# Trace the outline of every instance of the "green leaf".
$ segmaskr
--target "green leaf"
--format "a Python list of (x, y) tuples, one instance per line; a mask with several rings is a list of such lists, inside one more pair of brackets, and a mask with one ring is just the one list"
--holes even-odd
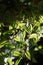
[(42, 22), (43, 24), (43, 16), (41, 15), (39, 20), (41, 24)]
[(34, 48), (35, 51), (38, 51), (42, 49), (42, 46), (40, 44), (39, 46)]
[(43, 48), (42, 47), (40, 44), (38, 47), (39, 50)]
[(1, 33), (0, 31), (0, 35), (1, 37)]
[(26, 25), (25, 24), (25, 23), (19, 23), (17, 27), (17, 29), (21, 28)]
[(20, 58), (16, 60), (15, 65), (18, 65), (20, 62), (22, 58)]
[(0, 49), (1, 48), (5, 45), (0, 45)]
[(28, 29), (28, 32), (32, 32), (33, 28), (31, 23)]
[(15, 48), (15, 45), (13, 44), (8, 44), (7, 43), (6, 48), (13, 49)]
[(20, 56), (22, 54), (20, 53), (21, 52), (15, 51), (11, 53), (15, 56)]
[(27, 51), (25, 54), (26, 57), (30, 60), (31, 60), (31, 57), (30, 52)]
[(4, 45), (5, 45), (9, 42), (6, 41), (2, 41), (4, 42), (0, 43), (0, 48), (4, 47)]
[(26, 35), (26, 31), (24, 31), (22, 35), (23, 39), (24, 39)]
[(35, 34), (31, 34), (29, 38), (29, 39), (33, 38), (37, 38), (37, 34), (33, 33)]
[(14, 40), (16, 41), (20, 41), (20, 38), (17, 36), (15, 36)]
[(12, 65), (12, 60), (9, 56), (7, 62), (10, 64), (8, 65)]
[(40, 26), (40, 24), (41, 23), (37, 22), (36, 21), (35, 26)]
[(36, 47), (33, 49), (36, 51), (38, 51), (38, 48)]
[(40, 36), (41, 35), (37, 34), (34, 33), (30, 35), (29, 38), (30, 39), (34, 39), (35, 43), (37, 43), (40, 38)]
[(13, 29), (13, 27), (11, 26), (9, 26), (9, 30)]

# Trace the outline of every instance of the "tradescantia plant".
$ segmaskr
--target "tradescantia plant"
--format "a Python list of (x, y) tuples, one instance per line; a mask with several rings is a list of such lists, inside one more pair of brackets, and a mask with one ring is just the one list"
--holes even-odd
[[(38, 8), (36, 4), (35, 5), (33, 1), (29, 1), (27, 0), (26, 2), (25, 0), (23, 1), (23, 0), (20, 0), (20, 2), (16, 0), (17, 2), (16, 3), (17, 5), (16, 6), (14, 4), (13, 5), (11, 5), (11, 2), (14, 3), (11, 1), (10, 3), (10, 0), (8, 1), (7, 2), (6, 1), (5, 2), (2, 0), (3, 1), (3, 3), (1, 2), (2, 4), (4, 4), (4, 7), (6, 12), (7, 11), (6, 14), (10, 14), (7, 16), (7, 18), (6, 18), (6, 15), (2, 17), (5, 17), (6, 19), (5, 20), (2, 18), (4, 21), (1, 20), (1, 22), (0, 22), (0, 65), (22, 65), (23, 64), (24, 65), (32, 64), (34, 62), (34, 63), (37, 63), (37, 60), (34, 55), (35, 55), (35, 53), (38, 51), (38, 52), (40, 52), (41, 54), (43, 54), (43, 45), (39, 45), (37, 43), (40, 40), (41, 37), (43, 37), (43, 16), (38, 13), (39, 12), (39, 6), (41, 2), (38, 4)], [(14, 11), (12, 9), (11, 7), (14, 5)], [(13, 11), (14, 15), (10, 15)], [(14, 13), (14, 11), (16, 11), (16, 14)], [(20, 8), (21, 11), (19, 11), (19, 8)], [(21, 8), (19, 7), (21, 5)], [(25, 6), (23, 4), (25, 4)], [(2, 5), (0, 5), (1, 7)], [(5, 5), (7, 6), (5, 7)], [(29, 9), (28, 11), (27, 9)], [(37, 15), (35, 13), (37, 13)], [(37, 15), (39, 16), (37, 17)], [(15, 16), (15, 18), (13, 18)], [(38, 20), (37, 18), (39, 18)], [(24, 61), (22, 61), (23, 59)], [(23, 10), (22, 7), (23, 7)], [(19, 4), (21, 4), (19, 5)], [(28, 4), (30, 4), (28, 5)], [(27, 7), (25, 8), (25, 7)], [(29, 7), (31, 7), (29, 8)], [(16, 9), (17, 8), (17, 10)], [(3, 11), (1, 10), (1, 11)], [(31, 10), (29, 11), (29, 10)], [(6, 2), (6, 3), (5, 3)], [(18, 6), (18, 7), (17, 6)], [(2, 9), (2, 8), (1, 8)], [(10, 8), (10, 9), (9, 9)], [(7, 10), (8, 9), (8, 10)], [(18, 11), (17, 10), (18, 10)], [(38, 11), (37, 10), (38, 10)], [(10, 11), (10, 12), (9, 12)], [(31, 12), (30, 11), (31, 11)], [(24, 13), (23, 13), (24, 12)], [(1, 14), (1, 13), (0, 13)], [(2, 15), (1, 15), (2, 16)], [(25, 59), (25, 60), (24, 60)], [(21, 63), (22, 62), (22, 63)]]
[[(39, 22), (36, 21), (35, 19), (33, 22), (31, 21), (31, 23), (29, 22), (29, 20), (27, 21), (27, 19), (26, 19), (26, 22), (23, 21), (22, 23), (21, 21), (16, 21), (16, 22), (19, 22), (15, 24), (14, 29), (13, 29), (13, 26), (9, 26), (9, 31), (5, 32), (3, 34), (5, 36), (7, 33), (9, 33), (10, 31), (13, 31), (13, 34), (12, 35), (9, 35), (9, 39), (6, 39), (1, 42), (0, 42), (0, 57), (3, 58), (2, 60), (3, 60), (3, 61), (0, 62), (0, 63), (4, 61), (4, 58), (6, 58), (8, 60), (5, 63), (7, 63), (8, 64), (9, 63), (9, 65), (13, 65), (12, 62), (11, 56), (15, 57), (16, 60), (14, 61), (14, 65), (19, 65), (20, 62), (23, 58), (26, 58), (32, 62), (37, 62), (37, 60), (35, 60), (35, 58), (34, 58), (34, 53), (35, 51), (39, 51), (40, 49), (42, 49), (42, 46), (38, 46), (37, 42), (40, 40), (40, 38), (43, 32), (43, 26), (40, 26), (43, 22), (40, 22), (41, 20), (39, 20)], [(30, 23), (27, 25), (27, 23)], [(6, 52), (6, 50), (9, 50)], [(25, 65), (26, 63), (24, 64)], [(18, 30), (20, 30), (18, 31)], [(42, 17), (42, 16), (41, 16)], [(40, 23), (39, 22), (40, 22)], [(42, 32), (41, 31), (42, 31)], [(12, 32), (11, 32), (12, 33)], [(42, 53), (43, 53), (43, 52)]]

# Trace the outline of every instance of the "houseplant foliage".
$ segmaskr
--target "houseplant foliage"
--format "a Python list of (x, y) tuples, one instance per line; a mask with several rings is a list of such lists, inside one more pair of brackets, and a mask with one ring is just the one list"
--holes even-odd
[[(0, 65), (5, 65), (3, 64), (10, 65), (22, 65), (22, 64), (20, 64), (23, 59), (24, 61), (23, 60), (23, 65), (32, 64), (33, 62), (36, 63), (37, 63), (37, 59), (35, 57), (35, 53), (38, 52), (41, 54), (43, 54), (43, 45), (40, 44), (39, 46), (37, 43), (40, 39), (42, 36), (43, 38), (43, 1), (41, 0), (42, 1), (38, 0), (39, 1), (35, 0), (0, 0)], [(13, 60), (12, 58), (13, 56)]]

